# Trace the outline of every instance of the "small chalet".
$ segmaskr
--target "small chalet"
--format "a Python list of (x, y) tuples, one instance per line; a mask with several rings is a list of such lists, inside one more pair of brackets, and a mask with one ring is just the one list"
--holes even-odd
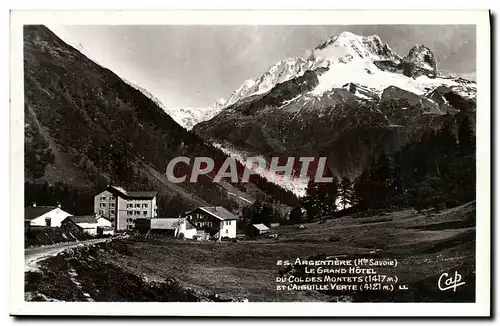
[(97, 234), (100, 235), (113, 235), (114, 233), (114, 228), (112, 222), (108, 219), (105, 218), (101, 216), (96, 216), (97, 222)]
[(160, 235), (176, 237), (182, 237), (188, 239), (192, 239), (196, 237), (197, 233), (197, 229), (185, 218), (158, 218), (150, 220), (151, 226), (151, 231), (150, 231), (152, 235)]
[(60, 227), (63, 220), (69, 216), (71, 216), (71, 214), (63, 210), (58, 206), (37, 206), (34, 203), (33, 206), (25, 208), (25, 227)]
[(68, 228), (68, 224), (71, 223), (76, 225), (79, 229), (88, 234), (93, 236), (97, 235), (97, 219), (92, 215), (85, 215), (83, 216), (71, 216), (65, 219), (62, 224), (64, 228)]
[(188, 221), (198, 230), (207, 233), (210, 237), (219, 239), (224, 237), (231, 238), (236, 238), (236, 225), (238, 217), (220, 205), (215, 207), (199, 207), (184, 214)]
[(271, 230), (266, 225), (262, 224), (250, 224), (247, 229), (247, 232), (246, 232), (249, 237), (256, 237), (269, 232)]
[(82, 216), (70, 216), (65, 219), (62, 223), (62, 227), (71, 230), (75, 226), (80, 230), (88, 234), (93, 236), (98, 235), (111, 235), (114, 233), (114, 229), (112, 226), (111, 221), (99, 216), (89, 215)]

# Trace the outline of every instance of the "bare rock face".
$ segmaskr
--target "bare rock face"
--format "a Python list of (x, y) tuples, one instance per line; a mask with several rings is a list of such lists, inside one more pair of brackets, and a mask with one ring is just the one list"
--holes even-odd
[(410, 50), (407, 56), (402, 61), (403, 74), (409, 77), (416, 78), (420, 76), (425, 75), (432, 78), (437, 76), (438, 72), (436, 59), (434, 55), (430, 49), (423, 45), (414, 45)]

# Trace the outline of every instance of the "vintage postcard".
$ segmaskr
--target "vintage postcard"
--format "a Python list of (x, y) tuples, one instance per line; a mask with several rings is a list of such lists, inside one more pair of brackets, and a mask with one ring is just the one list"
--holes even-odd
[(11, 314), (17, 315), (280, 316), (490, 316), (490, 17), (487, 11), (253, 11), (11, 11), (11, 41)]

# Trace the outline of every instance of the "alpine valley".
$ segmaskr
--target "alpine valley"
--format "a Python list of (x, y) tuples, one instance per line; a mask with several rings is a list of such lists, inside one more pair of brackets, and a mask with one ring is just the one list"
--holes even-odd
[[(24, 119), (12, 121), (12, 127), (24, 125), (24, 219), (14, 213), (11, 219), (24, 224), (24, 301), (93, 302), (309, 302), (308, 307), (315, 303), (356, 302), (381, 302), (485, 303), (475, 282), (489, 279), (489, 273), (476, 273), (478, 265), (490, 262), (475, 255), (479, 251), (488, 256), (487, 243), (477, 241), (476, 220), (476, 153), (489, 155), (476, 149), (476, 82), (442, 72), (434, 54), (426, 45), (408, 45), (408, 54), (397, 54), (377, 36), (361, 36), (347, 32), (328, 38), (302, 58), (285, 58), (208, 108), (166, 108), (141, 82), (164, 90), (171, 81), (176, 82), (161, 100), (176, 102), (199, 90), (191, 84), (194, 78), (215, 83), (212, 73), (225, 78), (234, 65), (224, 66), (224, 70), (209, 70), (242, 52), (235, 39), (242, 34), (255, 41), (254, 34), (231, 33), (225, 38), (207, 37), (206, 26), (188, 25), (172, 29), (168, 26), (74, 26), (98, 41), (88, 58), (82, 52), (83, 46), (72, 47), (43, 25), (23, 25)], [(129, 75), (114, 65), (116, 73), (89, 58), (97, 49), (111, 54), (110, 59), (136, 65)], [(287, 176), (269, 170), (272, 165), (293, 167), (295, 173)], [(146, 39), (145, 43), (123, 39), (127, 34)], [(173, 314), (177, 306), (167, 312), (162, 305), (155, 315)], [(203, 97), (213, 95), (211, 88), (200, 87)], [(180, 74), (169, 75), (168, 67), (178, 66)], [(252, 55), (265, 55), (252, 42)], [(239, 26), (217, 26), (233, 33)], [(443, 32), (456, 28), (444, 25), (435, 29)], [(113, 38), (99, 39), (99, 30)], [(216, 57), (207, 56), (216, 43)], [(19, 306), (18, 312), (27, 313), (29, 306)], [(164, 30), (176, 37), (164, 40)], [(156, 57), (130, 55), (126, 53), (152, 54)], [(74, 43), (84, 34), (74, 34)], [(399, 36), (400, 26), (391, 27)], [(196, 57), (186, 54), (195, 48)], [(465, 57), (468, 65), (476, 58)], [(445, 42), (439, 32), (435, 39)], [(190, 48), (197, 41), (202, 47)]]
[(167, 163), (173, 158), (180, 156), (206, 156), (222, 162), (228, 156), (181, 126), (165, 112), (160, 102), (145, 90), (122, 79), (111, 71), (97, 64), (63, 41), (44, 26), (27, 25), (24, 29), (25, 133), (25, 204), (30, 205), (34, 202), (47, 205), (61, 204), (70, 211), (79, 214), (89, 214), (93, 208), (94, 195), (111, 183), (134, 189), (151, 189), (158, 192), (159, 213), (172, 214), (202, 205), (220, 205), (234, 210), (252, 203), (256, 198), (268, 196), (281, 199), (292, 206), (297, 197), (257, 176), (254, 183), (246, 185), (245, 192), (228, 183), (213, 183), (209, 175), (201, 177), (198, 183), (175, 184), (168, 181), (165, 175)]
[[(331, 171), (335, 176), (354, 178), (382, 152), (392, 154), (410, 141), (418, 141), (427, 130), (437, 130), (446, 122), (452, 122), (466, 115), (475, 121), (476, 99), (476, 82), (461, 78), (445, 75), (439, 71), (435, 56), (430, 49), (423, 45), (409, 46), (409, 53), (403, 57), (396, 53), (376, 35), (360, 36), (346, 31), (337, 36), (331, 37), (316, 47), (307, 59), (289, 58), (281, 61), (271, 67), (259, 78), (247, 80), (228, 99), (211, 119), (197, 123), (193, 130), (200, 136), (236, 158), (243, 159), (249, 156), (261, 156), (268, 159), (272, 156), (326, 156)], [(307, 180), (293, 180), (281, 185), (300, 195), (304, 194)]]

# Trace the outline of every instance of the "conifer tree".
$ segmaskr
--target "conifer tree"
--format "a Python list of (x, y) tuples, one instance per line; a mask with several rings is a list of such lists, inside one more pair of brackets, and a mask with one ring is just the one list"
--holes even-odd
[(370, 208), (370, 198), (372, 189), (368, 170), (364, 170), (360, 176), (356, 180), (354, 186), (354, 202), (358, 205), (363, 209)]
[(290, 222), (295, 224), (297, 223), (301, 223), (303, 218), (302, 209), (300, 206), (297, 206), (293, 208), (290, 213)]
[(461, 122), (459, 126), (458, 133), (458, 137), (459, 153), (462, 155), (469, 155), (475, 152), (475, 137), (469, 117), (465, 117)]
[(308, 183), (307, 190), (306, 194), (303, 199), (303, 206), (307, 212), (307, 217), (309, 221), (311, 221), (322, 213), (322, 204), (320, 200), (320, 195), (319, 185), (315, 181), (315, 180), (311, 178)]
[(339, 194), (340, 204), (342, 208), (342, 209), (346, 209), (348, 205), (352, 205), (353, 203), (353, 195), (354, 197), (353, 190), (353, 185), (349, 178), (347, 177), (343, 177), (340, 183), (339, 190)]
[(461, 196), (462, 201), (470, 201), (476, 198), (476, 157), (475, 153), (476, 145), (476, 138), (470, 121), (468, 117), (465, 117), (460, 124), (458, 132), (458, 141), (460, 161), (460, 172), (462, 173), (462, 177), (460, 178)]
[(317, 184), (318, 190), (318, 197), (320, 208), (320, 215), (325, 215), (332, 214), (337, 210), (336, 204), (338, 196), (339, 189), (339, 185), (337, 177), (333, 177), (332, 182), (328, 182), (322, 183)]

